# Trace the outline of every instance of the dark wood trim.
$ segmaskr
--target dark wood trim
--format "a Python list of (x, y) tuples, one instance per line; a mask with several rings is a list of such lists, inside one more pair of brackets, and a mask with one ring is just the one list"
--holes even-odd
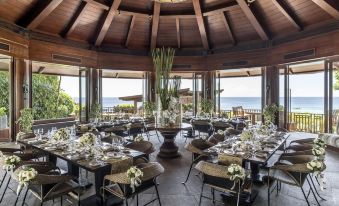
[(239, 6), (237, 2), (236, 1), (232, 1), (221, 5), (219, 5), (208, 10), (203, 11), (203, 16), (210, 16), (220, 14), (218, 13), (229, 11), (235, 8), (238, 8)]
[(259, 36), (260, 36), (262, 40), (268, 40), (270, 39), (268, 34), (266, 32), (263, 26), (261, 25), (256, 17), (250, 8), (245, 0), (236, 0), (238, 3), (240, 7), (252, 25), (257, 32)]
[[(337, 20), (339, 20), (339, 11), (332, 5), (326, 0), (311, 0), (326, 12), (330, 15)], [(335, 1), (333, 2), (338, 4), (338, 2)]]
[(13, 57), (12, 56), (11, 61), (9, 73), (9, 109), (9, 126), (10, 130), (9, 134), (10, 136), (10, 140), (14, 141), (16, 134), (16, 130), (15, 115), (16, 111), (15, 104), (16, 100), (15, 96), (15, 62)]
[(104, 10), (109, 10), (110, 8), (110, 7), (104, 4), (94, 0), (81, 0), (90, 4), (94, 4), (93, 5), (100, 8)]
[(33, 104), (32, 99), (32, 91), (33, 93), (32, 89), (33, 91), (32, 82), (32, 61), (29, 61), (28, 76), (28, 80), (29, 94), (28, 99), (29, 97), (29, 103), (28, 107), (31, 108), (32, 108)]
[(204, 49), (209, 50), (210, 46), (209, 46), (207, 34), (202, 13), (200, 2), (199, 0), (192, 0), (195, 13), (197, 21), (200, 34), (202, 42)]
[(178, 18), (176, 18), (176, 32), (177, 36), (176, 34), (177, 38), (177, 42), (178, 48), (181, 48), (181, 41), (180, 26), (180, 19)]
[(329, 111), (328, 115), (329, 123), (329, 133), (333, 133), (333, 126), (332, 128), (333, 122), (333, 104), (333, 62), (331, 61), (329, 61), (329, 73), (328, 78), (329, 78), (328, 82), (329, 88), (328, 94), (329, 92), (328, 111)]
[(160, 2), (154, 1), (153, 13), (152, 22), (151, 38), (150, 49), (152, 49), (156, 48), (157, 39), (159, 23), (160, 9), (161, 6)]
[(236, 43), (235, 37), (232, 31), (230, 23), (227, 12), (221, 12), (220, 14), (223, 22), (226, 28), (227, 33), (231, 40), (234, 46)]
[(128, 48), (128, 46), (133, 30), (135, 23), (136, 16), (134, 14), (131, 18), (130, 24), (126, 39), (125, 43), (125, 47)]
[[(33, 14), (32, 15), (31, 17), (25, 17), (31, 19), (31, 20), (26, 26), (26, 28), (31, 29), (33, 29), (39, 26), (40, 23), (61, 4), (63, 0), (50, 0), (47, 4), (45, 2), (44, 4), (42, 7), (38, 6), (38, 8), (35, 8), (36, 10), (32, 12), (28, 12)], [(43, 4), (38, 4), (41, 5)]]
[(328, 113), (329, 115), (328, 106), (328, 88), (329, 90), (328, 81), (328, 77), (329, 65), (327, 60), (325, 61), (324, 62), (324, 94), (324, 113), (325, 117), (324, 122), (324, 132), (327, 133), (328, 131), (329, 125)]
[(100, 46), (105, 37), (112, 22), (114, 18), (118, 11), (118, 9), (122, 1), (123, 0), (114, 0), (111, 7), (110, 8), (106, 13), (106, 14), (104, 17), (104, 19), (101, 25), (99, 26), (98, 33), (97, 37), (95, 41), (95, 46)]
[(73, 32), (80, 21), (85, 12), (88, 7), (89, 4), (85, 1), (82, 1), (77, 9), (77, 10), (70, 20), (65, 28), (60, 35), (64, 37), (66, 37), (72, 33)]
[(273, 3), (279, 10), (289, 21), (297, 30), (302, 30), (303, 28), (299, 22), (299, 20), (297, 20), (296, 16), (292, 14), (292, 13), (289, 8), (288, 10), (287, 4), (286, 6), (281, 0), (272, 0)]

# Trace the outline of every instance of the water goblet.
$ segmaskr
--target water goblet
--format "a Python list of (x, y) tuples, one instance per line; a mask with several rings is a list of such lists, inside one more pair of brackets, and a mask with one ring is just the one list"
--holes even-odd
[(39, 133), (38, 129), (34, 129), (33, 132), (36, 138), (37, 138)]

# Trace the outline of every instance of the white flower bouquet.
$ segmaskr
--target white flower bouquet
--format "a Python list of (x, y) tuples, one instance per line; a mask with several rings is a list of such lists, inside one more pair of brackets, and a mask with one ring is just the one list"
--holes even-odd
[(240, 136), (241, 141), (248, 141), (252, 140), (254, 135), (252, 131), (249, 130), (245, 130), (245, 132), (244, 130)]
[(312, 152), (312, 154), (318, 158), (324, 156), (325, 152), (325, 148), (319, 147), (313, 147)]
[(4, 155), (3, 158), (3, 169), (7, 170), (8, 171), (13, 170), (14, 166), (15, 167), (19, 162), (20, 164), (21, 158), (15, 155), (8, 156)]
[(324, 165), (323, 161), (315, 160), (311, 160), (313, 161), (308, 162), (306, 166), (310, 170), (317, 176), (320, 181), (319, 182), (321, 190), (325, 189), (324, 188), (324, 183), (325, 185), (324, 179), (324, 175), (322, 173), (324, 169)]
[(267, 136), (270, 134), (269, 128), (265, 125), (261, 125), (257, 130), (256, 132), (258, 135)]
[(28, 183), (29, 182), (33, 180), (38, 174), (38, 172), (33, 168), (24, 168), (18, 172), (18, 182), (19, 182), (17, 190), (17, 194), (19, 194), (23, 187), (27, 185)]
[(134, 193), (135, 191), (135, 187), (137, 187), (141, 185), (141, 179), (143, 176), (143, 172), (141, 170), (134, 166), (133, 166), (129, 168), (126, 173), (127, 177), (130, 181), (130, 186), (132, 189)]
[(135, 142), (139, 142), (144, 141), (144, 139), (142, 135), (140, 134), (138, 134), (134, 139)]
[(219, 129), (217, 132), (217, 134), (222, 135), (224, 135), (224, 131)]
[(56, 141), (64, 141), (69, 140), (70, 136), (69, 133), (66, 128), (61, 128), (59, 129), (53, 134), (52, 139)]
[(19, 131), (21, 132), (18, 132), (16, 136), (16, 140), (21, 140), (24, 136), (25, 138), (26, 133)]
[(319, 138), (314, 139), (313, 144), (318, 147), (323, 148), (327, 147), (326, 146), (326, 145), (325, 141), (321, 138), (317, 137)]
[(92, 133), (88, 133), (90, 132), (84, 134), (80, 137), (79, 142), (80, 146), (94, 146), (96, 140), (96, 136)]
[(244, 168), (237, 164), (231, 164), (227, 169), (227, 175), (231, 176), (230, 177), (230, 180), (237, 182), (241, 180), (244, 180), (245, 178), (245, 170)]

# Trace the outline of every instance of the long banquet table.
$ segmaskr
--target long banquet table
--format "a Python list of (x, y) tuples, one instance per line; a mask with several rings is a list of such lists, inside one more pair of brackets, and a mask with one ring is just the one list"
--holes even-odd
[[(73, 160), (69, 159), (63, 150), (56, 150), (50, 151), (45, 149), (40, 145), (44, 144), (31, 144), (30, 142), (37, 140), (34, 138), (32, 139), (18, 140), (18, 143), (22, 144), (26, 146), (31, 147), (40, 151), (48, 156), (50, 162), (56, 163), (57, 158), (61, 159), (67, 162), (68, 169), (68, 173), (76, 177), (79, 177), (79, 168), (86, 170), (93, 173), (95, 177), (95, 193), (97, 200), (101, 200), (100, 188), (103, 183), (104, 176), (111, 173), (112, 169), (115, 165), (110, 164), (102, 160), (103, 164), (96, 166), (92, 166), (88, 163), (91, 161), (87, 159)], [(134, 159), (141, 157), (147, 157), (147, 155), (141, 152), (129, 149), (129, 153), (126, 154), (126, 156), (129, 156)]]

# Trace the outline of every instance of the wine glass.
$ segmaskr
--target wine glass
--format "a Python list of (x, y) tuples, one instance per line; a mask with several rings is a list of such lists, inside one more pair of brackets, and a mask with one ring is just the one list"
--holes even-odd
[(38, 129), (34, 129), (33, 132), (36, 138), (38, 137), (39, 131)]
[(38, 129), (39, 139), (40, 140), (42, 140), (42, 136), (44, 132), (44, 130), (45, 129), (42, 128)]

